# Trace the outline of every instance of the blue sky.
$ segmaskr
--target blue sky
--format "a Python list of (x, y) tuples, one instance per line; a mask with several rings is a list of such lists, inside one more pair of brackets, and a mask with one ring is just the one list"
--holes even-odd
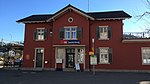
[[(63, 8), (69, 4), (70, 4), (86, 12), (88, 11), (88, 0), (0, 0), (0, 39), (3, 38), (8, 40), (17, 41), (23, 41), (24, 39), (24, 24), (20, 24), (16, 23), (16, 20), (21, 19), (28, 16), (35, 14), (52, 14), (58, 11)], [(108, 11), (123, 10), (132, 16), (132, 18), (130, 19), (126, 19), (124, 22), (124, 31), (127, 32), (131, 32), (144, 31), (144, 30), (147, 26), (147, 25), (143, 20), (137, 21), (135, 17), (135, 16), (139, 15), (148, 10), (147, 6), (145, 4), (145, 0), (89, 0), (90, 4), (89, 5), (89, 12), (97, 12)]]

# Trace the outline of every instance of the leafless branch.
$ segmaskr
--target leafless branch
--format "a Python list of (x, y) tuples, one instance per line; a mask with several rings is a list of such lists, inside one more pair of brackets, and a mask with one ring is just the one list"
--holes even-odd
[(141, 15), (135, 16), (138, 17), (137, 21), (141, 20), (144, 16), (150, 15), (150, 12), (145, 12)]

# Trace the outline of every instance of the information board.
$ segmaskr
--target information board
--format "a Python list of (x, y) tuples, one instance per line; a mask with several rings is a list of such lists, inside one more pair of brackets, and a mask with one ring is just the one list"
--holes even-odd
[(90, 64), (93, 65), (97, 65), (97, 57), (95, 55), (91, 55), (93, 56), (90, 56)]

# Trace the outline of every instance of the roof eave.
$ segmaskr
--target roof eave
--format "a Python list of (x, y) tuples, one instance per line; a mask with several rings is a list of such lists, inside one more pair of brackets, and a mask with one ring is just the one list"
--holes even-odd
[(132, 17), (126, 17), (122, 18), (98, 18), (95, 20), (121, 20), (130, 19)]
[(45, 21), (50, 22), (48, 21), (52, 20), (61, 14), (68, 10), (72, 10), (88, 18), (92, 20), (94, 20), (96, 19), (92, 17), (76, 9), (71, 6), (69, 7), (68, 7), (55, 14), (53, 15), (55, 16), (53, 16), (47, 20)]
[(23, 24), (30, 23), (42, 23), (47, 21), (20, 21), (16, 23), (25, 23)]

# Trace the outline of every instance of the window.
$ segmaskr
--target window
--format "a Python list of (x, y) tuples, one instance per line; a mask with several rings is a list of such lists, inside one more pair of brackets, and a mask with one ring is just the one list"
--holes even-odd
[(142, 50), (142, 63), (145, 64), (150, 64), (150, 47), (143, 47)]
[(59, 37), (60, 39), (69, 40), (77, 40), (77, 39), (82, 37), (82, 29), (81, 28), (73, 27), (67, 27), (63, 28), (60, 28), (59, 33)]
[(102, 48), (100, 50), (100, 55), (99, 59), (100, 57), (99, 62), (102, 63), (109, 63), (109, 56), (108, 49)]
[(97, 58), (98, 63), (101, 64), (110, 64), (112, 61), (112, 49), (107, 47), (99, 47), (101, 48), (97, 48), (96, 52)]
[(37, 28), (34, 34), (34, 39), (37, 40), (45, 40), (46, 38), (46, 29), (44, 28)]
[(73, 18), (71, 17), (69, 17), (68, 20), (69, 23), (72, 23), (73, 22)]
[(43, 54), (44, 53), (44, 49), (42, 48), (37, 48), (36, 50), (36, 54)]
[(65, 28), (65, 39), (77, 39), (77, 28)]
[(111, 36), (111, 28), (107, 26), (99, 26), (97, 29), (97, 38), (100, 39), (109, 39)]

